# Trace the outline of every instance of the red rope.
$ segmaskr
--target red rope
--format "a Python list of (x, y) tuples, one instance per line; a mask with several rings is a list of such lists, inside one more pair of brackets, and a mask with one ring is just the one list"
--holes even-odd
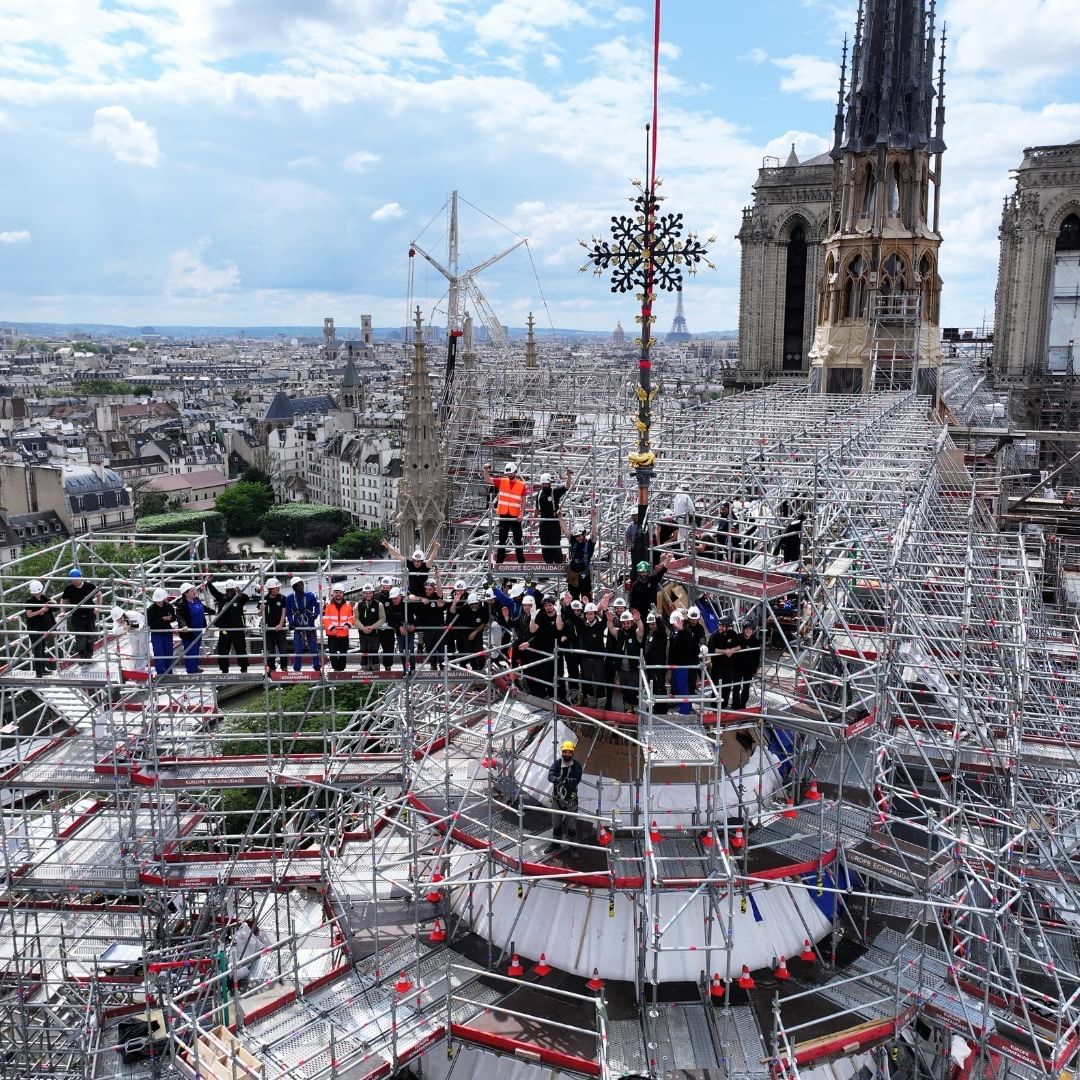
[(648, 179), (648, 187), (651, 192), (655, 189), (658, 136), (658, 99), (659, 77), (659, 61), (661, 14), (661, 0), (655, 0), (654, 19), (653, 90), (652, 125), (652, 137), (650, 171)]

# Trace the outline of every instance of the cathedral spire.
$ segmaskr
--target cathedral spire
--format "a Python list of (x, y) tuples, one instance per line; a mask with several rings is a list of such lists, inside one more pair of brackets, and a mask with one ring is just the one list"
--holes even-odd
[(535, 335), (534, 331), (535, 321), (532, 312), (529, 311), (527, 321), (527, 335), (525, 347), (524, 364), (525, 368), (530, 369), (536, 369), (538, 366)]
[(845, 33), (843, 45), (841, 69), (836, 113), (834, 123), (834, 141), (831, 156), (837, 160), (841, 155), (840, 145), (843, 139), (844, 127), (844, 110), (846, 83), (848, 47), (848, 37)]
[(934, 0), (864, 0), (860, 5), (852, 61), (844, 139), (838, 150), (857, 152), (883, 146), (895, 149), (927, 148), (931, 142), (930, 104), (933, 100)]
[(399, 488), (398, 512), (399, 534), (403, 551), (414, 544), (427, 548), (444, 519), (444, 472), (436, 429), (435, 415), (427, 367), (420, 308), (417, 307), (404, 427), (403, 473)]

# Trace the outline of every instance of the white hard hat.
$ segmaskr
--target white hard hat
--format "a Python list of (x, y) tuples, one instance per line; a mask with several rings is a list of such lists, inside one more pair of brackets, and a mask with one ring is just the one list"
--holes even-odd
[(44, 591), (44, 586), (42, 582), (38, 580), (34, 580), (29, 583), (28, 588), (29, 592), (34, 595), (38, 595)]
[(303, 579), (299, 577), (292, 577), (290, 584), (292, 588), (298, 585), (303, 585), (304, 583)]
[[(370, 582), (364, 582), (361, 590), (363, 593), (374, 592), (374, 585)], [(335, 589), (343, 591), (343, 585), (339, 582), (335, 587)]]
[(701, 613), (697, 606), (692, 606), (687, 610), (687, 615), (690, 619), (694, 620), (700, 618)]
[(114, 621), (118, 621), (125, 616), (122, 608), (117, 607), (113, 607), (110, 613), (111, 617)]
[(184, 595), (188, 591), (194, 589), (195, 587), (192, 583), (188, 582), (184, 582), (179, 586), (178, 591), (178, 595)]
[(521, 605), (535, 606), (535, 597), (531, 593), (522, 597)]
[(657, 616), (655, 612), (651, 612), (647, 615), (646, 622), (654, 624), (657, 622)]
[(467, 597), (467, 603), (471, 604), (475, 603), (479, 603), (481, 598), (479, 594), (475, 592), (470, 592)]
[(503, 472), (507, 475), (514, 475), (517, 471), (517, 467), (516, 463), (512, 462), (507, 462), (504, 466)]
[(496, 594), (493, 588), (487, 588), (484, 593), (484, 598), (488, 600), (496, 598)]
[(234, 579), (230, 578), (225, 580), (224, 587), (226, 590), (238, 588), (238, 582)]
[(467, 584), (464, 579), (458, 578), (454, 583), (453, 589), (463, 591), (467, 589)]
[(628, 611), (624, 611), (620, 617), (620, 622), (634, 622), (634, 617), (632, 613)]
[(524, 594), (526, 590), (525, 584), (519, 583), (511, 588), (510, 594), (511, 599), (516, 599)]
[(269, 589), (280, 588), (280, 581), (275, 577), (270, 577), (266, 582), (266, 588)]
[(552, 481), (552, 475), (548, 473), (542, 473), (539, 479), (541, 484), (550, 484)]
[(380, 586), (391, 586), (393, 583), (391, 578), (387, 576), (383, 576), (380, 580)]
[(584, 534), (588, 531), (585, 522), (580, 521), (574, 524), (572, 531), (572, 535)]
[(582, 603), (579, 599), (573, 599), (570, 605), (571, 609), (575, 611), (581, 611), (583, 606)]
[(667, 521), (674, 520), (675, 516), (676, 516), (674, 511), (671, 507), (664, 510), (662, 515), (662, 519)]
[(596, 613), (598, 610), (597, 604), (590, 602), (585, 605), (584, 609), (585, 613)]
[(615, 599), (613, 606), (614, 608), (619, 609), (626, 607), (626, 600), (622, 597)]
[(421, 548), (417, 548), (413, 550), (411, 557), (413, 561), (423, 560), (425, 556), (425, 551)]
[(389, 595), (390, 599), (394, 599), (398, 598), (402, 595), (400, 587), (394, 587), (390, 589)]
[(155, 589), (152, 595), (152, 602), (158, 602), (163, 601), (167, 599), (167, 593), (165, 589), (160, 587)]

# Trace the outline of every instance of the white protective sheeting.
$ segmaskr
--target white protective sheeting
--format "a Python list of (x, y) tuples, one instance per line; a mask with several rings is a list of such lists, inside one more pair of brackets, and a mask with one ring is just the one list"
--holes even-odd
[(456, 1045), (453, 1061), (447, 1061), (444, 1044), (440, 1044), (423, 1056), (421, 1077), (425, 1080), (491, 1080), (496, 1077), (500, 1080), (559, 1080), (573, 1075), (558, 1069), (515, 1059), (506, 1055), (496, 1055), (472, 1047)]
[[(716, 820), (736, 816), (740, 804), (739, 787), (743, 790), (742, 802), (752, 817), (763, 809), (781, 783), (777, 758), (759, 745), (742, 767), (724, 776), (718, 786)], [(513, 775), (529, 801), (551, 805), (551, 787), (547, 778), (548, 770), (555, 756), (555, 748), (565, 739), (577, 740), (574, 734), (561, 720), (556, 720), (554, 739), (551, 722), (518, 754)], [(651, 816), (663, 828), (701, 824), (699, 809), (708, 794), (701, 785), (666, 782), (652, 785), (650, 795)], [(591, 774), (586, 768), (579, 790), (580, 813), (629, 818), (637, 804), (634, 787), (627, 783)], [(582, 760), (585, 747), (580, 749), (577, 759)]]
[[(504, 880), (492, 886), (491, 925), (494, 944), (508, 949), (512, 935), (517, 953), (535, 960), (542, 952), (551, 965), (583, 976), (596, 969), (604, 979), (633, 980), (637, 951), (634, 932), (635, 898), (616, 893), (614, 916), (609, 916), (608, 893), (537, 882), (526, 889), (524, 899), (518, 900), (516, 882)], [(752, 890), (753, 901), (743, 914), (739, 896), (734, 897), (732, 921), (731, 975), (737, 975), (744, 963), (752, 970), (770, 966), (777, 955), (797, 956), (807, 936), (816, 942), (828, 934), (831, 925), (806, 888), (777, 884)], [(655, 975), (660, 982), (694, 981), (705, 968), (725, 974), (727, 950), (705, 948), (703, 929), (712, 916), (704, 899), (684, 890), (657, 894), (663, 950), (695, 947), (695, 951), (660, 951)], [(488, 936), (488, 887), (482, 884), (474, 889), (470, 906), (468, 889), (457, 889), (454, 902), (457, 914), (483, 936)], [(727, 900), (721, 899), (722, 925), (712, 924), (713, 942), (720, 947), (727, 922)]]
[(874, 1076), (875, 1065), (871, 1054), (863, 1052), (849, 1057), (845, 1057), (829, 1063), (809, 1067), (803, 1066), (799, 1068), (799, 1074), (800, 1080), (853, 1080), (862, 1068), (868, 1068)]

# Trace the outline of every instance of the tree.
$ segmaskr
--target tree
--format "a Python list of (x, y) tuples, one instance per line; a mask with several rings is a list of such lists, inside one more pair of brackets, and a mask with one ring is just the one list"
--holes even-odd
[(137, 500), (135, 510), (136, 519), (151, 515), (157, 515), (167, 513), (169, 501), (166, 491), (148, 490), (140, 494)]
[(273, 545), (304, 545), (309, 528), (317, 522), (337, 526), (337, 537), (352, 523), (346, 511), (324, 504), (290, 503), (272, 508), (266, 513), (259, 535), (267, 543)]
[(224, 516), (226, 528), (230, 536), (249, 535), (258, 531), (267, 512), (273, 504), (273, 491), (266, 485), (241, 481), (231, 486), (216, 497), (215, 509)]
[(344, 559), (364, 559), (377, 558), (383, 556), (383, 547), (384, 533), (379, 529), (350, 528), (332, 546), (334, 557)]
[(255, 466), (249, 466), (239, 477), (240, 483), (246, 483), (259, 484), (273, 490), (273, 483), (269, 474), (262, 469)]

